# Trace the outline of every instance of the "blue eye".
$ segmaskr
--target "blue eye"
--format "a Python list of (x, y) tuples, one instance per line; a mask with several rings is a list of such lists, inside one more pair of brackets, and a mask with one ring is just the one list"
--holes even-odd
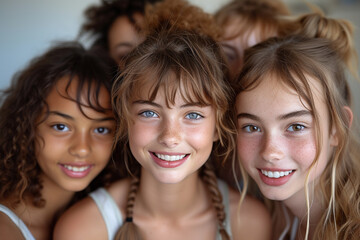
[(55, 124), (51, 126), (54, 130), (61, 132), (69, 131), (70, 129), (64, 124)]
[(187, 114), (186, 117), (188, 119), (194, 120), (202, 118), (203, 116), (200, 115), (200, 114), (192, 112), (192, 113)]
[(253, 125), (248, 125), (242, 128), (243, 130), (243, 131), (251, 133), (252, 132), (259, 132), (262, 130), (258, 127)]
[(291, 132), (297, 132), (301, 131), (305, 129), (305, 126), (304, 126), (300, 124), (293, 124), (289, 126), (287, 130)]
[(141, 113), (140, 114), (140, 115), (145, 117), (148, 118), (154, 118), (159, 116), (154, 112), (152, 111), (145, 111)]
[(100, 127), (95, 129), (95, 133), (102, 134), (104, 135), (110, 133), (110, 129), (109, 129), (105, 127)]

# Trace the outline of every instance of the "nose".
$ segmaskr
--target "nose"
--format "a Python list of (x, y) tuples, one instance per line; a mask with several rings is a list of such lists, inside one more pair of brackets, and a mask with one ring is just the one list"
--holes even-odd
[(86, 158), (91, 152), (91, 137), (86, 133), (76, 133), (72, 138), (71, 145), (70, 143), (69, 151), (70, 155), (80, 158)]
[(180, 143), (181, 139), (181, 129), (180, 125), (176, 120), (172, 119), (167, 119), (162, 122), (160, 129), (159, 142), (163, 145), (169, 148), (173, 148), (177, 146)]
[(261, 152), (261, 155), (264, 160), (268, 162), (271, 162), (280, 160), (285, 156), (281, 142), (280, 136), (277, 136), (269, 134), (265, 134), (265, 138), (264, 136)]

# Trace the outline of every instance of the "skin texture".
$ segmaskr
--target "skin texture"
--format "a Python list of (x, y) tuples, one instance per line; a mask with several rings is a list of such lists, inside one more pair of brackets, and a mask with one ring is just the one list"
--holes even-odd
[[(132, 103), (131, 114), (132, 121), (129, 127), (129, 141), (131, 150), (135, 157), (142, 167), (160, 182), (165, 183), (175, 183), (180, 182), (190, 175), (195, 172), (207, 161), (212, 149), (212, 143), (218, 139), (215, 127), (215, 110), (210, 106), (202, 106), (194, 104), (187, 104), (178, 93), (176, 99), (176, 104), (169, 109), (166, 104), (164, 92), (160, 91), (153, 102), (149, 102), (144, 97), (135, 98)], [(175, 168), (165, 168), (158, 165), (154, 159), (158, 159), (159, 154), (173, 156), (178, 155), (185, 156), (186, 160), (183, 164)], [(146, 86), (140, 95), (145, 97), (147, 88)]]
[[(38, 162), (44, 173), (44, 181), (48, 181), (52, 182), (60, 188), (69, 191), (79, 191), (85, 188), (101, 171), (106, 165), (110, 157), (115, 125), (114, 117), (111, 110), (104, 114), (87, 107), (82, 108), (84, 115), (80, 110), (76, 102), (69, 99), (65, 99), (64, 96), (75, 97), (76, 88), (76, 84), (71, 84), (68, 94), (64, 91), (67, 83), (66, 77), (59, 80), (56, 86), (49, 94), (46, 100), (49, 107), (49, 117), (40, 123), (37, 130), (39, 136), (37, 148), (37, 156)], [(111, 109), (109, 94), (103, 86), (100, 91), (100, 104), (109, 109)], [(84, 173), (71, 171), (71, 167), (78, 171), (88, 168)], [(44, 111), (42, 116), (40, 116), (40, 120), (44, 118), (46, 113)]]
[[(114, 21), (109, 29), (108, 36), (108, 44), (110, 56), (119, 64), (122, 69), (124, 62), (124, 57), (135, 48), (138, 44), (142, 42), (144, 38), (139, 31), (135, 28), (134, 24), (130, 22), (129, 18), (126, 16), (120, 16)], [(136, 12), (133, 16), (136, 24), (140, 26), (143, 21), (143, 16)]]
[[(322, 173), (330, 159), (333, 148), (337, 143), (336, 130), (329, 125), (329, 118), (327, 108), (321, 93), (321, 87), (315, 80), (309, 77), (310, 84), (313, 90), (316, 108), (319, 114), (321, 126), (321, 151), (317, 162), (311, 168), (317, 151), (315, 141), (315, 126), (309, 109), (293, 90), (282, 84), (275, 78), (267, 77), (253, 90), (243, 92), (238, 95), (236, 103), (238, 132), (237, 141), (238, 156), (245, 169), (258, 185), (263, 195), (268, 199), (282, 201), (298, 219), (304, 219), (307, 211), (304, 186), (306, 177), (309, 172), (309, 189), (311, 205), (311, 223), (318, 221), (321, 211), (319, 201), (314, 193), (314, 188), (317, 179)], [(261, 170), (272, 171), (274, 175), (281, 172), (293, 171), (287, 176), (276, 178), (265, 177)]]
[[(41, 176), (43, 188), (41, 192), (43, 197), (46, 201), (45, 207), (40, 208), (34, 207), (29, 199), (12, 208), (12, 198), (2, 203), (12, 210), (15, 214), (21, 218), (36, 239), (40, 240), (51, 239), (52, 231), (56, 217), (67, 207), (75, 192), (83, 190), (105, 166), (109, 160), (112, 146), (115, 123), (112, 111), (104, 113), (100, 113), (86, 106), (81, 107), (83, 111), (90, 119), (82, 114), (76, 102), (63, 97), (74, 99), (77, 85), (75, 78), (70, 85), (68, 95), (64, 90), (69, 78), (65, 77), (58, 80), (57, 84), (50, 92), (46, 99), (50, 113), (49, 117), (44, 120), (46, 108), (38, 119), (39, 124), (36, 130), (37, 136), (36, 154), (39, 166), (42, 170)], [(19, 230), (15, 231), (15, 226), (7, 216), (0, 214), (0, 229), (6, 226), (7, 230), (0, 232), (9, 234), (1, 236), (7, 239), (21, 239), (21, 234)], [(78, 173), (65, 174), (64, 168), (64, 164), (74, 167), (79, 167), (90, 166), (90, 170), (86, 176), (79, 177)], [(100, 88), (99, 100), (100, 105), (106, 108), (111, 108), (109, 94), (105, 87)], [(82, 97), (87, 97), (84, 93)], [(81, 102), (85, 104), (86, 100)]]
[[(213, 142), (219, 138), (215, 129), (215, 110), (210, 106), (200, 106), (196, 104), (187, 104), (177, 92), (174, 105), (167, 106), (162, 88), (160, 88), (157, 95), (153, 101), (148, 101), (149, 87), (145, 85), (140, 93), (135, 96), (130, 106), (131, 120), (129, 126), (129, 142), (131, 150), (138, 162), (142, 165), (140, 183), (136, 196), (133, 216), (134, 222), (140, 229), (144, 239), (172, 239), (176, 240), (185, 239), (214, 239), (217, 230), (216, 213), (213, 207), (205, 184), (198, 175), (199, 168), (206, 162), (212, 149)], [(73, 206), (61, 217), (55, 228), (54, 239), (106, 239), (107, 235), (106, 226), (97, 207), (91, 198), (86, 198)], [(238, 192), (230, 189), (229, 195), (232, 232), (233, 238), (248, 237), (252, 239), (266, 239), (270, 234), (270, 218), (263, 205), (251, 198), (246, 198), (239, 212), (238, 207), (240, 196)], [(120, 209), (122, 216), (126, 216), (126, 197), (129, 190), (130, 180), (126, 179), (114, 183), (107, 189)], [(160, 163), (154, 152), (164, 155), (186, 155), (182, 164), (173, 168), (168, 168), (165, 163)], [(264, 231), (255, 231), (261, 227)], [(82, 222), (81, 228), (76, 223)], [(244, 218), (238, 218), (238, 213)], [(248, 221), (251, 215), (252, 220)]]

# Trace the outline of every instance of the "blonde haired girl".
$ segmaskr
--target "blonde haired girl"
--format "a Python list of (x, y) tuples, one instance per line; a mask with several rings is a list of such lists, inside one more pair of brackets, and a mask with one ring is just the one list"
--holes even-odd
[(298, 27), (295, 34), (282, 38), (273, 38), (255, 46), (247, 51), (244, 66), (237, 80), (236, 93), (236, 108), (238, 132), (238, 156), (245, 170), (255, 181), (264, 197), (273, 200), (273, 209), (274, 239), (358, 239), (360, 235), (360, 162), (359, 142), (355, 140), (356, 134), (352, 123), (353, 119), (350, 90), (346, 77), (345, 65), (353, 72), (356, 65), (356, 53), (353, 47), (351, 24), (343, 20), (328, 19), (320, 13), (312, 13), (300, 17), (293, 24)]

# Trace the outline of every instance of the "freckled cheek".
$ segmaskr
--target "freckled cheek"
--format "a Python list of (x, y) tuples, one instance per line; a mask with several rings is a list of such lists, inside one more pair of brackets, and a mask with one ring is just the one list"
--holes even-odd
[(291, 158), (298, 163), (299, 166), (304, 169), (308, 169), (314, 160), (316, 153), (316, 149), (315, 142), (313, 141), (305, 140), (301, 140), (299, 141), (291, 142), (288, 147), (290, 151)]
[(133, 124), (129, 126), (129, 133), (128, 131), (129, 137), (129, 143), (133, 146), (145, 146), (149, 144), (150, 142), (154, 140), (158, 134), (158, 131), (156, 127), (151, 127), (147, 125), (143, 124)]
[(188, 128), (189, 129), (184, 129), (185, 131), (184, 137), (186, 138), (186, 142), (191, 145), (194, 149), (207, 149), (208, 152), (209, 150), (209, 155), (212, 148), (214, 138), (214, 134), (215, 130), (213, 132), (208, 129), (204, 129)]
[(256, 159), (259, 158), (260, 143), (259, 139), (251, 138), (244, 138), (238, 135), (237, 140), (237, 154), (238, 158), (245, 168), (250, 165), (254, 165)]

